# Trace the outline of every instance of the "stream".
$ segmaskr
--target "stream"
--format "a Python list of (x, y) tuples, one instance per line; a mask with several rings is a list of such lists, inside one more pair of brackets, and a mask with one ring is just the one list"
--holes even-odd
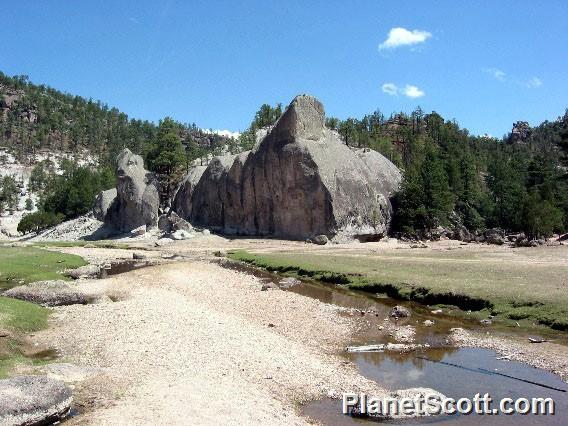
[[(461, 397), (473, 398), (475, 394), (489, 393), (494, 401), (503, 398), (518, 398), (549, 397), (554, 399), (556, 414), (548, 416), (528, 415), (462, 415), (427, 417), (401, 421), (382, 421), (388, 423), (405, 425), (431, 423), (470, 425), (568, 425), (568, 385), (553, 374), (516, 361), (500, 360), (494, 351), (476, 348), (458, 348), (447, 345), (446, 338), (451, 328), (456, 327), (477, 330), (491, 330), (493, 334), (510, 334), (511, 330), (501, 330), (497, 327), (481, 326), (478, 322), (441, 314), (434, 315), (424, 306), (410, 302), (403, 302), (363, 292), (348, 290), (336, 286), (306, 281), (288, 288), (279, 285), (283, 277), (242, 263), (229, 261), (220, 263), (224, 267), (245, 272), (273, 285), (277, 285), (286, 291), (290, 291), (328, 303), (362, 312), (363, 325), (352, 337), (351, 345), (377, 344), (389, 342), (379, 330), (394, 305), (404, 305), (412, 311), (412, 316), (399, 323), (416, 326), (415, 343), (428, 344), (428, 348), (405, 353), (391, 352), (345, 353), (341, 354), (353, 362), (361, 374), (391, 390), (419, 387), (433, 388), (447, 396), (457, 399)], [(372, 420), (350, 417), (341, 413), (341, 400), (329, 398), (309, 403), (301, 407), (302, 414), (326, 425), (360, 425), (376, 423)], [(421, 324), (428, 319), (434, 321), (434, 326), (426, 327)]]

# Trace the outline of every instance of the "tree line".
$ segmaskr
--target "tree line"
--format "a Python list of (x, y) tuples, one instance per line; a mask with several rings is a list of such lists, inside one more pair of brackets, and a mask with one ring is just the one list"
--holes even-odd
[[(409, 114), (399, 113), (387, 117), (378, 110), (361, 118), (338, 119), (332, 116), (326, 119), (327, 127), (337, 131), (349, 147), (375, 149), (403, 170), (403, 181), (399, 192), (394, 195), (393, 231), (421, 237), (438, 228), (463, 228), (473, 232), (496, 227), (513, 232), (525, 232), (530, 238), (538, 238), (556, 232), (565, 232), (568, 226), (568, 112), (552, 122), (547, 121), (532, 129), (526, 140), (513, 142), (510, 137), (496, 138), (472, 135), (453, 120), (447, 120), (435, 112), (426, 114), (418, 107)], [(48, 162), (39, 163), (33, 171), (29, 189), (40, 192), (38, 222), (45, 223), (75, 217), (88, 211), (97, 192), (114, 186), (114, 162), (117, 154), (125, 147), (143, 155), (147, 167), (156, 174), (160, 183), (162, 204), (166, 207), (182, 176), (195, 164), (204, 164), (214, 155), (243, 152), (254, 147), (259, 130), (273, 125), (283, 113), (282, 105), (262, 105), (255, 114), (248, 128), (236, 139), (207, 134), (194, 124), (182, 124), (168, 117), (157, 123), (130, 119), (123, 113), (102, 103), (63, 93), (45, 86), (35, 86), (24, 76), (9, 77), (0, 73), (0, 94), (19, 98), (8, 107), (0, 96), (0, 144), (23, 156), (41, 149), (60, 151), (85, 151), (98, 154), (98, 161), (93, 167), (64, 163), (58, 176)], [(0, 181), (0, 209), (13, 209), (17, 191), (9, 177)], [(44, 213), (52, 216), (50, 220), (39, 217)]]

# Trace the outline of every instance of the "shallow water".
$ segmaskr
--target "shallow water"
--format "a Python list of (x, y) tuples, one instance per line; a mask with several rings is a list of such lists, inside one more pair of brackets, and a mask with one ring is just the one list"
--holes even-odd
[[(313, 282), (303, 282), (286, 290), (342, 307), (357, 309), (365, 325), (352, 336), (352, 344), (372, 344), (385, 342), (385, 336), (378, 332), (378, 326), (384, 323), (392, 306), (402, 303), (413, 311), (413, 316), (400, 323), (416, 326), (416, 343), (429, 343), (431, 348), (408, 353), (386, 352), (364, 353), (343, 353), (346, 357), (353, 361), (362, 375), (390, 389), (402, 389), (414, 387), (426, 387), (435, 389), (449, 397), (457, 398), (464, 397), (473, 398), (476, 393), (488, 393), (495, 400), (507, 397), (513, 398), (552, 397), (556, 404), (556, 416), (512, 415), (491, 416), (469, 415), (441, 416), (403, 421), (390, 421), (386, 423), (420, 424), (431, 423), (474, 425), (480, 424), (501, 425), (568, 425), (568, 393), (550, 389), (543, 386), (568, 391), (568, 385), (551, 373), (514, 361), (498, 360), (495, 351), (476, 348), (451, 348), (445, 341), (450, 328), (486, 329), (475, 321), (444, 315), (433, 315), (426, 307), (412, 303), (403, 303), (392, 299)], [(327, 425), (357, 425), (375, 423), (371, 420), (354, 418), (341, 414), (341, 400), (324, 399), (302, 406), (302, 414)], [(241, 263), (225, 262), (223, 266), (252, 274), (265, 281), (278, 285), (282, 277)], [(436, 321), (433, 327), (420, 326), (425, 319)], [(506, 329), (499, 330), (494, 327), (489, 327), (493, 334), (506, 333)], [(501, 376), (494, 373), (501, 373), (518, 379)], [(534, 382), (545, 386), (525, 382)]]

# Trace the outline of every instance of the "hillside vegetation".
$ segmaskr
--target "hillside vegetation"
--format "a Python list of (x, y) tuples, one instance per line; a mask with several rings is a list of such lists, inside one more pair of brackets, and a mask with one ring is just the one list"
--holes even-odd
[[(357, 118), (340, 119), (328, 117), (325, 125), (338, 131), (349, 146), (378, 150), (404, 171), (404, 179), (399, 192), (393, 197), (394, 215), (392, 231), (405, 236), (420, 238), (436, 238), (444, 234), (467, 240), (473, 239), (488, 229), (499, 228), (507, 232), (525, 233), (527, 242), (567, 231), (568, 225), (568, 112), (557, 119), (532, 128), (525, 122), (516, 122), (511, 133), (500, 139), (472, 135), (453, 120), (447, 120), (435, 112), (427, 113), (418, 108), (410, 114), (398, 113), (387, 118), (379, 111)], [(239, 152), (253, 147), (259, 131), (274, 124), (282, 114), (282, 106), (262, 105), (238, 140), (204, 132), (194, 124), (181, 124), (167, 117), (158, 124), (129, 118), (126, 114), (99, 102), (63, 93), (43, 85), (32, 84), (25, 76), (9, 77), (0, 73), (0, 144), (25, 162), (40, 150), (61, 150), (76, 153), (87, 152), (96, 157), (96, 165), (65, 164), (57, 177), (48, 162), (37, 164), (30, 182), (40, 194), (37, 210), (21, 227), (22, 232), (36, 231), (63, 220), (83, 214), (91, 208), (93, 194), (113, 186), (114, 158), (125, 147), (142, 154), (149, 169), (158, 175), (161, 204), (167, 208), (179, 181), (193, 164), (205, 164), (212, 155)], [(12, 179), (4, 179), (0, 184), (0, 210), (13, 210), (17, 190)]]

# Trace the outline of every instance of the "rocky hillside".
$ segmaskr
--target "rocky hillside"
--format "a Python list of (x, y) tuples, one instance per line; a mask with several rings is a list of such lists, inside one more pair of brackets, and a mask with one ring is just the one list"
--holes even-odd
[[(148, 121), (131, 119), (124, 113), (101, 102), (64, 93), (46, 86), (32, 84), (26, 76), (9, 77), (0, 72), (0, 146), (11, 153), (19, 161), (23, 163), (28, 162), (29, 155), (40, 153), (75, 153), (83, 151), (96, 157), (101, 162), (111, 163), (119, 152), (126, 146), (136, 152), (144, 153), (148, 144), (156, 136), (156, 125)], [(227, 135), (201, 129), (194, 124), (184, 124), (178, 123), (180, 136), (187, 149), (193, 148), (197, 155), (205, 155), (212, 151), (222, 152), (224, 148), (231, 143), (232, 138)]]

